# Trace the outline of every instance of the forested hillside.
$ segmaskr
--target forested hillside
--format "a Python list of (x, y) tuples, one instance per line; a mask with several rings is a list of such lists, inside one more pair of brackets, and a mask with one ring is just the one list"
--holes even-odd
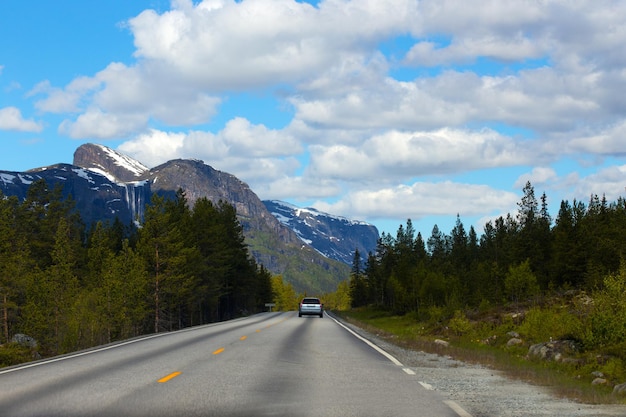
[(562, 201), (557, 217), (553, 222), (547, 208), (547, 197), (545, 193), (537, 201), (532, 184), (526, 183), (516, 216), (507, 215), (485, 225), (483, 234), (479, 237), (474, 228), (466, 229), (459, 216), (451, 233), (447, 235), (435, 225), (427, 239), (415, 231), (409, 219), (405, 226), (400, 226), (395, 237), (384, 233), (380, 239), (376, 253), (370, 255), (365, 267), (356, 262), (352, 267), (351, 290), (353, 306), (376, 305), (397, 313), (417, 312), (426, 314), (429, 307), (443, 307), (451, 311), (462, 308), (524, 300), (548, 291), (573, 289), (592, 291), (600, 288), (607, 276), (617, 272), (626, 250), (626, 200), (620, 199), (612, 204), (594, 195), (588, 203)]
[(242, 230), (233, 207), (223, 202), (215, 204), (204, 198), (198, 199), (190, 210), (183, 192), (179, 191), (173, 200), (154, 195), (146, 209), (143, 227), (130, 229), (118, 222), (84, 225), (73, 207), (73, 201), (62, 198), (59, 188), (50, 189), (43, 180), (32, 184), (25, 200), (0, 195), (0, 299), (2, 323), (1, 343), (9, 342), (15, 334), (26, 334), (38, 342), (38, 352), (46, 356), (67, 352), (147, 333), (168, 330), (230, 318), (259, 311), (272, 299), (271, 274), (252, 260), (245, 245)]

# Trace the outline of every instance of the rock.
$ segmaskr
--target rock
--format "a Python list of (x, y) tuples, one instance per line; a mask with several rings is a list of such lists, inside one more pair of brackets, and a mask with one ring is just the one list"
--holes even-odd
[(614, 387), (613, 392), (615, 394), (626, 395), (626, 383), (621, 383), (623, 384), (619, 384)]
[(604, 378), (605, 376), (602, 372), (598, 371), (595, 371), (591, 373), (591, 375), (597, 378)]
[(596, 378), (592, 381), (592, 385), (603, 385), (607, 384), (608, 381), (606, 379), (602, 378)]
[(528, 355), (529, 357), (543, 360), (547, 360), (562, 361), (566, 359), (563, 355), (575, 353), (578, 349), (576, 342), (569, 340), (557, 340), (555, 341), (546, 342), (533, 345), (529, 348)]
[(548, 358), (550, 353), (550, 349), (547, 345), (546, 343), (541, 343), (530, 346), (528, 353), (528, 356), (531, 357), (538, 358), (544, 360)]
[(511, 338), (507, 343), (507, 346), (512, 347), (510, 346), (515, 346), (523, 344), (523, 342), (521, 339), (517, 338), (513, 337), (515, 338)]
[(497, 335), (493, 335), (481, 341), (482, 344), (487, 345), (491, 345), (495, 343), (497, 339)]
[(511, 331), (506, 334), (509, 336), (509, 337), (519, 339), (520, 337), (519, 333), (518, 333), (514, 331)]
[(33, 338), (29, 336), (24, 334), (18, 333), (13, 336), (12, 341), (14, 343), (16, 343), (26, 347), (32, 348), (36, 348), (37, 346), (37, 341)]
[(449, 342), (439, 339), (435, 339), (434, 343), (439, 346), (443, 347), (447, 347), (449, 346)]

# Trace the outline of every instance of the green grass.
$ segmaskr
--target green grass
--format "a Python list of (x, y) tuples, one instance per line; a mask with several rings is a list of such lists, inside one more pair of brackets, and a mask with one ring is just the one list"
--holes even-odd
[[(501, 371), (508, 377), (546, 388), (555, 396), (587, 404), (626, 404), (626, 398), (613, 395), (612, 386), (592, 385), (591, 373), (596, 367), (558, 363), (553, 361), (535, 361), (527, 358), (528, 346), (506, 347), (506, 332), (510, 330), (508, 324), (496, 326), (483, 323), (474, 323), (472, 332), (463, 335), (453, 334), (447, 326), (418, 321), (412, 316), (395, 316), (383, 311), (361, 309), (336, 313), (346, 320), (388, 341), (404, 348), (449, 356), (455, 359), (468, 363), (478, 364)], [(450, 343), (447, 348), (433, 342), (437, 339), (444, 339)], [(485, 338), (496, 336), (492, 345), (484, 343)]]

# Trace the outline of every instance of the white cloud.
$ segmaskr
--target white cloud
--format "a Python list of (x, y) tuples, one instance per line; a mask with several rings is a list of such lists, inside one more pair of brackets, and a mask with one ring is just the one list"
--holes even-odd
[(578, 199), (577, 200), (587, 204), (592, 196), (606, 196), (608, 201), (616, 201), (618, 198), (626, 196), (626, 165), (618, 165), (602, 169), (592, 174), (579, 179), (572, 184), (573, 191), (568, 200)]
[(364, 190), (349, 193), (336, 203), (328, 203), (324, 201), (315, 202), (315, 206), (321, 210), (350, 217), (371, 219), (386, 218), (404, 219), (411, 218), (416, 220), (426, 216), (439, 215), (444, 215), (453, 217), (459, 214), (463, 217), (490, 213), (496, 210), (506, 211), (514, 207), (519, 198), (516, 194), (495, 189), (485, 185), (466, 184), (446, 181), (435, 183), (417, 182), (410, 185), (401, 185), (373, 190)]
[(324, 199), (340, 195), (343, 191), (338, 182), (328, 179), (313, 179), (309, 177), (305, 177), (284, 176), (282, 177), (277, 177), (270, 181), (256, 184), (258, 188), (253, 188), (262, 199), (268, 199), (305, 201), (309, 201), (315, 199)]
[(58, 130), (74, 138), (99, 138), (104, 139), (125, 137), (145, 129), (151, 118), (171, 126), (194, 125), (207, 122), (214, 114), (221, 99), (207, 94), (182, 81), (169, 82), (167, 73), (162, 72), (161, 68), (148, 65), (131, 67), (118, 63), (113, 63), (93, 77), (79, 77), (62, 89), (51, 87), (48, 82), (39, 83), (30, 93), (31, 96), (46, 93), (47, 97), (36, 102), (36, 106), (39, 110), (56, 113), (80, 113), (76, 119), (65, 119)]
[(624, 146), (626, 135), (626, 120), (621, 120), (613, 124), (598, 132), (579, 132), (579, 136), (564, 141), (572, 152), (593, 154), (600, 155), (626, 155), (626, 147)]
[(145, 165), (149, 167), (155, 167), (169, 160), (182, 158), (181, 150), (183, 146), (186, 135), (183, 133), (171, 133), (160, 131), (152, 128), (149, 132), (139, 135), (132, 140), (125, 142), (118, 147), (118, 150), (131, 156)]
[(263, 125), (253, 125), (246, 119), (238, 117), (229, 121), (219, 135), (222, 141), (228, 145), (230, 153), (234, 155), (243, 155), (255, 157), (274, 156), (283, 156), (301, 153), (303, 150), (301, 145), (296, 139), (286, 131), (272, 130)]
[(542, 185), (557, 179), (556, 171), (552, 168), (548, 167), (534, 167), (532, 171), (521, 176), (518, 179), (514, 184), (514, 188), (521, 189), (529, 182), (534, 186)]
[(148, 119), (147, 115), (135, 114), (111, 113), (106, 113), (97, 108), (92, 108), (83, 113), (74, 121), (66, 120), (59, 125), (59, 132), (72, 138), (92, 138), (107, 139), (115, 137), (123, 137), (135, 132), (138, 128), (146, 126)]
[(5, 130), (27, 132), (40, 132), (43, 130), (43, 126), (41, 122), (37, 122), (31, 119), (24, 119), (21, 113), (21, 110), (16, 107), (8, 107), (0, 108), (0, 130)]
[(101, 86), (101, 82), (96, 78), (82, 76), (74, 79), (63, 89), (51, 85), (49, 81), (43, 81), (37, 84), (27, 93), (27, 97), (45, 95), (46, 97), (35, 102), (35, 106), (39, 111), (54, 113), (74, 113), (80, 111), (82, 102), (89, 98), (92, 91), (97, 89)]
[(359, 2), (325, 1), (315, 8), (308, 4), (287, 0), (260, 0), (246, 2), (224, 1), (204, 1), (194, 6), (188, 3), (174, 4), (174, 9), (161, 15), (149, 9), (128, 22), (135, 37), (136, 57), (163, 62), (185, 77), (194, 80), (207, 88), (220, 90), (234, 88), (240, 88), (300, 80), (339, 64), (343, 59), (363, 52), (383, 36), (407, 30), (415, 3), (411, 1), (363, 1)]
[[(198, 126), (213, 119), (225, 91), (290, 84), (289, 101), (295, 106), (297, 120), (319, 129), (385, 129), (428, 130), (495, 123), (522, 126), (546, 139), (556, 132), (568, 132), (583, 121), (600, 126), (613, 123), (626, 109), (615, 83), (626, 85), (626, 74), (599, 67), (626, 62), (617, 51), (626, 38), (621, 19), (625, 14), (625, 6), (598, 7), (583, 2), (561, 3), (524, 3), (500, 0), (475, 4), (457, 0), (397, 1), (323, 1), (317, 7), (289, 0), (262, 0), (241, 2), (205, 0), (200, 2), (174, 1), (171, 10), (161, 14), (149, 9), (127, 22), (135, 40), (137, 64), (130, 66), (114, 62), (93, 77), (81, 77), (62, 89), (47, 87), (48, 97), (36, 103), (39, 110), (54, 112), (100, 113), (110, 121), (120, 120), (121, 127), (92, 131), (79, 119), (65, 119), (62, 131), (85, 137), (119, 137), (144, 130), (149, 119), (171, 126)], [(388, 75), (392, 63), (377, 49), (381, 42), (412, 32), (416, 43), (404, 62), (393, 65), (431, 65), (471, 62), (481, 57), (523, 64), (526, 59), (545, 58), (547, 67), (506, 74), (481, 75), (470, 71), (447, 70), (432, 76), (418, 76), (412, 81), (397, 81)]]
[(455, 64), (462, 64), (473, 63), (477, 57), (483, 57), (512, 62), (540, 58), (546, 52), (529, 39), (518, 33), (510, 39), (505, 39), (491, 35), (476, 39), (466, 37), (447, 46), (438, 46), (435, 42), (422, 41), (415, 44), (405, 56), (405, 64), (413, 66), (421, 66), (430, 67), (442, 65), (449, 66)]
[(440, 175), (465, 172), (471, 170), (524, 164), (530, 162), (532, 146), (521, 147), (509, 138), (489, 129), (474, 131), (445, 128), (434, 131), (422, 131), (410, 132), (390, 131), (372, 137), (361, 144), (353, 146), (339, 145), (324, 146), (318, 145), (311, 147), (311, 175), (343, 179), (356, 179), (370, 181), (383, 178), (389, 181), (428, 175)]

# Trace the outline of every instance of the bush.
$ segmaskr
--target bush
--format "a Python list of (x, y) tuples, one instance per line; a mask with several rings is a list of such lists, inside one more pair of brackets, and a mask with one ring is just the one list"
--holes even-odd
[(604, 288), (593, 295), (594, 305), (589, 317), (588, 330), (585, 341), (586, 345), (593, 348), (605, 348), (621, 344), (626, 340), (626, 267), (622, 265), (619, 274), (608, 276), (604, 281)]
[(511, 266), (509, 269), (504, 281), (505, 291), (511, 301), (518, 302), (524, 298), (536, 295), (539, 291), (539, 287), (536, 276), (531, 269), (529, 260), (526, 261), (517, 266)]
[(579, 340), (583, 340), (583, 325), (580, 319), (574, 315), (555, 307), (546, 309), (533, 308), (528, 311), (523, 322), (519, 327), (519, 333), (523, 335), (529, 342), (539, 343), (551, 340), (570, 339)]
[(620, 383), (626, 379), (626, 372), (622, 360), (617, 358), (611, 358), (606, 361), (599, 370), (610, 380), (615, 381)]
[(11, 343), (4, 345), (0, 346), (0, 367), (5, 367), (14, 365), (30, 361), (33, 357), (33, 353), (31, 349), (27, 347), (21, 345), (17, 343)]
[(459, 310), (454, 312), (454, 317), (449, 321), (448, 326), (450, 330), (454, 332), (456, 336), (461, 336), (471, 331), (472, 329), (472, 325), (463, 312)]

